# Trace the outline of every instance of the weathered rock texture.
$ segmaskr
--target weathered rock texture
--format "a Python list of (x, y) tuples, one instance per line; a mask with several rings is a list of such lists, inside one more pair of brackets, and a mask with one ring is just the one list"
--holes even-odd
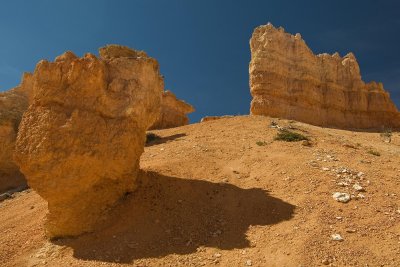
[(364, 83), (361, 79), (359, 66), (352, 52), (341, 58), (338, 53), (332, 55), (326, 54), (314, 55), (299, 34), (293, 35), (286, 33), (283, 28), (276, 29), (270, 24), (255, 28), (250, 42), (251, 52), (251, 60), (249, 69), (251, 93), (253, 97), (251, 104), (251, 114), (285, 118), (292, 119), (316, 125), (344, 128), (374, 128), (391, 127), (396, 128), (400, 127), (400, 116), (398, 111), (380, 82)]
[(49, 211), (46, 227), (50, 237), (65, 236), (74, 236), (92, 230), (96, 222), (108, 208), (121, 198), (125, 193), (135, 189), (135, 181), (139, 168), (139, 158), (144, 149), (146, 129), (155, 121), (159, 113), (163, 84), (157, 61), (149, 57), (143, 52), (137, 52), (128, 48), (114, 45), (100, 49), (100, 59), (90, 53), (81, 58), (76, 57), (71, 51), (56, 58), (55, 62), (42, 61), (38, 63), (33, 75), (34, 83), (33, 88), (34, 96), (33, 102), (24, 115), (20, 127), (16, 144), (15, 158), (31, 187), (47, 200)]
[(177, 99), (175, 95), (171, 91), (167, 91), (163, 92), (161, 106), (161, 111), (159, 116), (157, 120), (149, 129), (163, 129), (176, 127), (185, 125), (189, 124), (189, 119), (187, 114), (194, 112), (194, 107), (187, 103), (181, 100)]
[(26, 187), (26, 182), (24, 176), (19, 170), (18, 166), (14, 163), (13, 156), (18, 127), (20, 123), (23, 114), (28, 107), (28, 103), (31, 95), (32, 83), (32, 74), (26, 73), (22, 76), (22, 81), (20, 85), (8, 91), (0, 93), (0, 193), (13, 189)]

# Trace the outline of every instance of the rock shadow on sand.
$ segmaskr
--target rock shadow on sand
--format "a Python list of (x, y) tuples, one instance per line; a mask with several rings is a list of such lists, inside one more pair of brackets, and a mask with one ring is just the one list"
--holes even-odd
[[(155, 134), (150, 132), (147, 137), (148, 139), (146, 142), (145, 146), (148, 147), (161, 144), (170, 142), (175, 140), (186, 136), (186, 134), (184, 133), (176, 134), (164, 137), (160, 137)], [(149, 139), (149, 135), (150, 133), (150, 137)]]
[(221, 184), (205, 181), (165, 176), (152, 172), (143, 172), (140, 178), (141, 184), (135, 192), (129, 195), (120, 203), (112, 211), (96, 232), (87, 234), (74, 239), (64, 239), (55, 241), (56, 244), (71, 247), (74, 252), (74, 257), (84, 260), (91, 260), (107, 262), (130, 263), (138, 259), (163, 257), (172, 254), (189, 254), (195, 252), (200, 247), (212, 247), (225, 250), (245, 248), (251, 246), (246, 237), (246, 232), (250, 226), (261, 226), (272, 225), (292, 218), (295, 206), (271, 196), (264, 190), (258, 188), (244, 189), (225, 183)]

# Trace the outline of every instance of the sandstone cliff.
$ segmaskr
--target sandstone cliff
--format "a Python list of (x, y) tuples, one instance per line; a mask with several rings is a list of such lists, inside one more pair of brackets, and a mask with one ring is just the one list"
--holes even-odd
[(161, 109), (160, 114), (157, 120), (149, 129), (163, 129), (176, 127), (185, 125), (189, 124), (189, 119), (186, 115), (195, 111), (193, 107), (189, 104), (183, 101), (178, 99), (172, 92), (167, 90), (167, 91), (163, 92), (161, 104)]
[(251, 60), (249, 68), (251, 94), (253, 98), (251, 105), (251, 114), (285, 118), (292, 119), (316, 125), (343, 128), (400, 128), (400, 116), (398, 111), (381, 83), (372, 82), (368, 83), (362, 82), (359, 66), (354, 55), (350, 53), (344, 57), (340, 57), (338, 53), (332, 55), (326, 54), (314, 55), (299, 34), (293, 35), (285, 32), (283, 28), (276, 29), (269, 24), (255, 28), (250, 42), (251, 52)]
[(19, 129), (15, 152), (15, 159), (28, 181), (29, 185), (47, 201), (49, 210), (46, 227), (50, 237), (59, 236), (74, 236), (91, 230), (104, 212), (127, 192), (132, 191), (135, 187), (135, 182), (139, 168), (139, 159), (144, 149), (145, 131), (156, 119), (159, 113), (163, 83), (156, 60), (147, 56), (144, 52), (138, 52), (125, 47), (113, 45), (100, 49), (100, 59), (90, 53), (79, 59), (70, 51), (58, 57), (54, 62), (42, 61), (38, 63), (33, 75), (34, 83), (34, 97), (32, 103), (24, 115)]
[(26, 186), (26, 182), (18, 167), (13, 160), (13, 156), (18, 127), (23, 114), (28, 107), (29, 99), (31, 95), (32, 81), (32, 74), (26, 73), (22, 76), (22, 81), (20, 85), (8, 91), (0, 93), (0, 193), (8, 190)]

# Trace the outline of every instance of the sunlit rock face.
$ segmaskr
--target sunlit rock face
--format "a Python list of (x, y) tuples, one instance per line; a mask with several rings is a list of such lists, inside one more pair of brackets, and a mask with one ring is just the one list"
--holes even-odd
[(270, 24), (256, 27), (250, 40), (251, 60), (249, 68), (251, 94), (253, 98), (251, 104), (251, 114), (258, 115), (264, 115), (296, 120), (316, 125), (343, 128), (359, 128), (363, 129), (376, 128), (400, 128), (400, 116), (388, 93), (383, 88), (383, 84), (374, 82), (366, 83), (362, 81), (359, 66), (354, 55), (350, 53), (342, 58), (338, 53), (332, 55), (326, 54), (314, 55), (302, 38), (300, 34), (292, 35), (285, 32), (283, 28), (275, 28)]
[(92, 230), (96, 223), (106, 210), (114, 204), (127, 192), (134, 190), (139, 169), (139, 158), (144, 150), (145, 132), (156, 120), (160, 110), (163, 81), (160, 75), (158, 62), (144, 53), (120, 46), (112, 45), (100, 49), (100, 59), (90, 53), (79, 59), (70, 51), (58, 57), (54, 62), (42, 61), (38, 63), (33, 75), (34, 83), (33, 87), (34, 95), (32, 103), (24, 115), (20, 126), (16, 144), (15, 159), (27, 179), (30, 186), (48, 201), (49, 213), (47, 219), (46, 229), (50, 237), (75, 236)]

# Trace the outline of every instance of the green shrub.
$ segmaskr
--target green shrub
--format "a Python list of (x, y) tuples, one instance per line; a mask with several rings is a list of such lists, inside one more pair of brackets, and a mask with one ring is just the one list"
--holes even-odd
[(280, 130), (274, 139), (274, 140), (290, 142), (295, 142), (304, 140), (308, 140), (310, 139), (301, 134), (291, 131), (284, 129), (282, 130)]
[(267, 143), (264, 141), (258, 141), (255, 143), (259, 146), (265, 146)]

